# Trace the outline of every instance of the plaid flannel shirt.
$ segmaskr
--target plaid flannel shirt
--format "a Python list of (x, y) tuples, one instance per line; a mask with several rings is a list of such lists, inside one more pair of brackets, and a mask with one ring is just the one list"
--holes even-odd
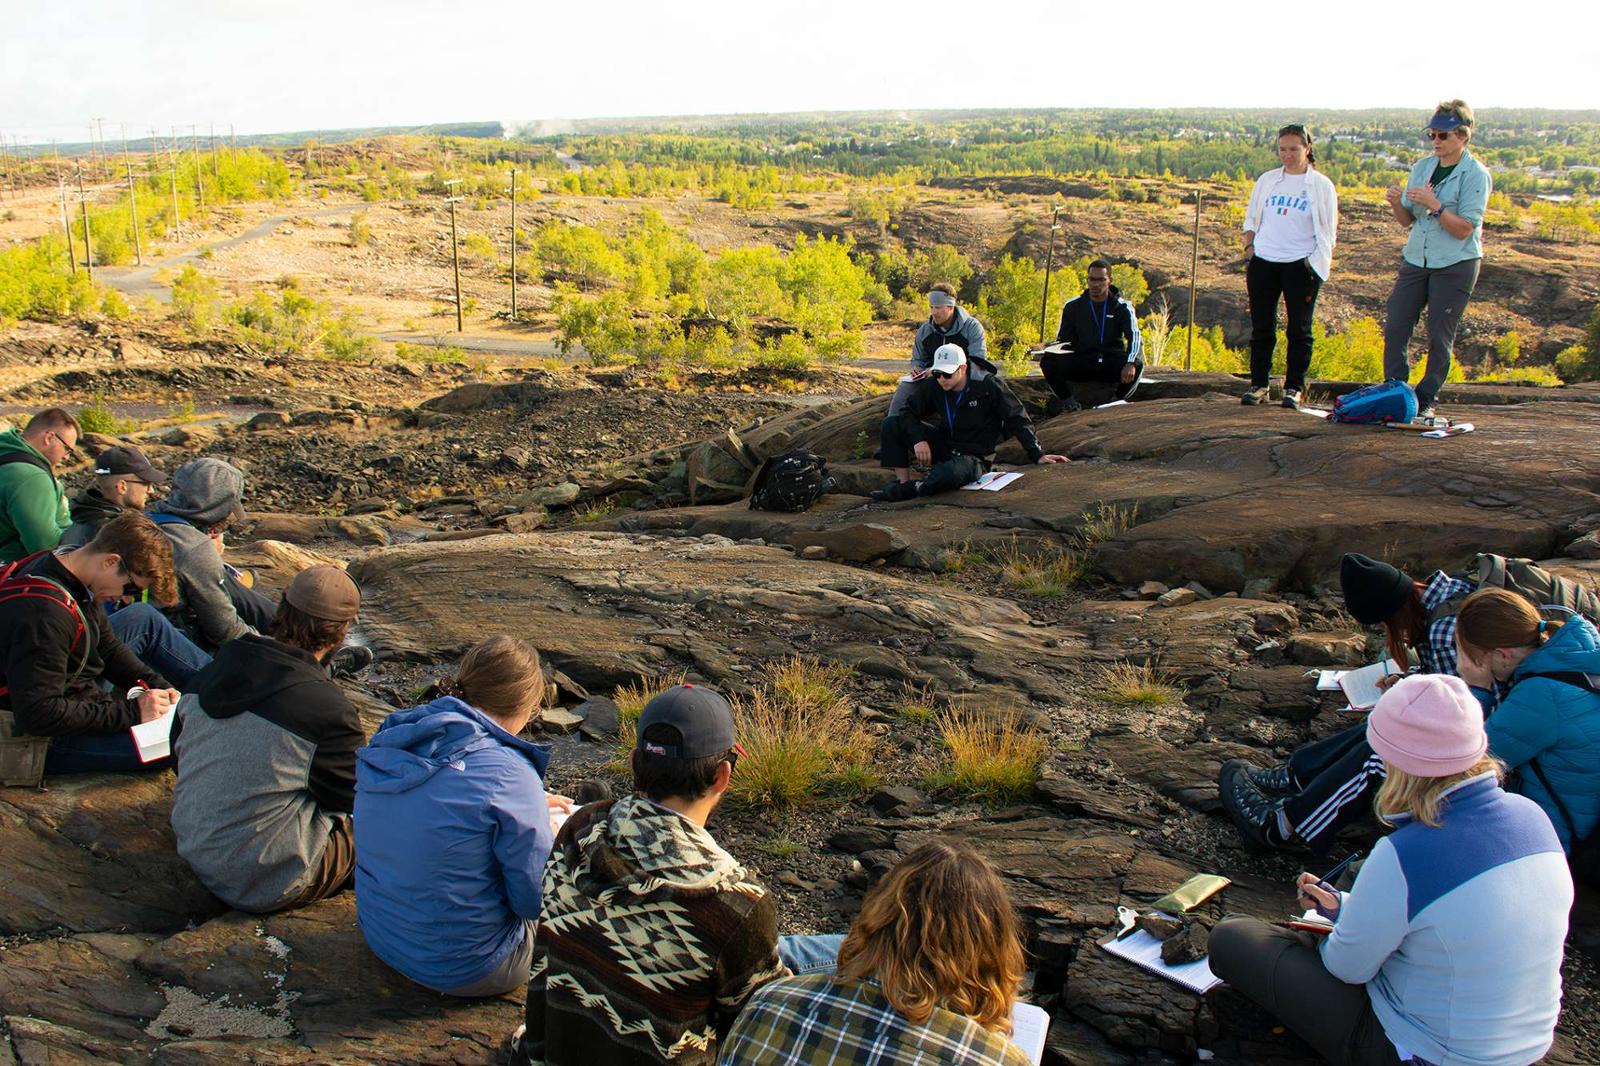
[[(1417, 649), (1422, 672), (1456, 675), (1458, 666), (1455, 640), (1457, 620), (1454, 614), (1436, 621), (1429, 627), (1423, 645)], [(1470, 594), (1478, 588), (1473, 581), (1436, 571), (1426, 584), (1422, 593), (1422, 600), (1425, 610), (1430, 611), (1453, 598)]]
[(958, 1066), (1032, 1066), (1028, 1057), (1005, 1037), (984, 1028), (968, 1017), (938, 1008), (920, 1026), (899, 1013), (887, 1002), (878, 983), (869, 979), (839, 979), (828, 973), (778, 979), (759, 988), (738, 1018), (722, 1048), (719, 1062), (725, 1066), (928, 1066), (951, 1064)]

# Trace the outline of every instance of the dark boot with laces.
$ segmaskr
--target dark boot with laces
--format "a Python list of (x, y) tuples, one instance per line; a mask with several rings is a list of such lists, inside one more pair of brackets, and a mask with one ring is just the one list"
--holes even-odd
[(1219, 774), (1219, 797), (1224, 808), (1234, 823), (1244, 844), (1253, 850), (1266, 851), (1284, 847), (1286, 842), (1279, 829), (1278, 818), (1283, 802), (1264, 793), (1251, 781), (1250, 772), (1255, 769), (1247, 761), (1235, 759), (1224, 763)]
[(1260, 769), (1247, 765), (1245, 772), (1251, 784), (1265, 794), (1275, 797), (1282, 797), (1294, 794), (1301, 790), (1294, 778), (1288, 761), (1268, 769)]

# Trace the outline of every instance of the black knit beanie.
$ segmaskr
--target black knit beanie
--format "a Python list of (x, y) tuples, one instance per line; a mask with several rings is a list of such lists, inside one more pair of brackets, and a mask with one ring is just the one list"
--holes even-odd
[(1364, 625), (1376, 625), (1388, 619), (1405, 605), (1415, 587), (1412, 580), (1402, 571), (1388, 564), (1357, 553), (1347, 553), (1342, 560), (1340, 577), (1347, 611)]

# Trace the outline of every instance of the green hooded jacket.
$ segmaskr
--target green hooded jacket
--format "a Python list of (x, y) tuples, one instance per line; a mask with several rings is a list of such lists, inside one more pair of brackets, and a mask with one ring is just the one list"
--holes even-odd
[(56, 547), (63, 531), (71, 524), (69, 509), (46, 458), (23, 438), (21, 431), (13, 429), (0, 435), (0, 460), (8, 455), (19, 454), (35, 458), (35, 462), (15, 461), (0, 464), (0, 564), (11, 562), (38, 551)]

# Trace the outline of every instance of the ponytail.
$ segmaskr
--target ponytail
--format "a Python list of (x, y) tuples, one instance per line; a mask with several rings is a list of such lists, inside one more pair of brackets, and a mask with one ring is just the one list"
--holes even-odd
[(1544, 644), (1563, 625), (1560, 620), (1544, 620), (1532, 603), (1522, 596), (1497, 588), (1484, 588), (1474, 593), (1466, 599), (1457, 615), (1457, 632), (1462, 644), (1481, 654), (1503, 648), (1533, 648)]

